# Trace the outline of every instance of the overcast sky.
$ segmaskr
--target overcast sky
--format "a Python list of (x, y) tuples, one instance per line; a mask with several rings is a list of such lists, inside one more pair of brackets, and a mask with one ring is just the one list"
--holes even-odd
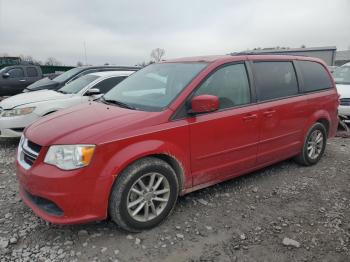
[(0, 0), (0, 55), (4, 53), (15, 56), (22, 54), (31, 56), (42, 61), (52, 56), (67, 65), (76, 65), (77, 61), (85, 62), (84, 53), (84, 42), (86, 43), (87, 61), (91, 64), (99, 64), (108, 63), (124, 65), (133, 65), (139, 62), (148, 61), (151, 50), (157, 47), (165, 49), (167, 58), (202, 55), (222, 54), (260, 47), (286, 46), (291, 47), (299, 47), (303, 44), (308, 47), (317, 46), (337, 46), (338, 50), (348, 49), (350, 45), (350, 0), (344, 0), (178, 0), (110, 0), (106, 1), (70, 0), (21, 0)]

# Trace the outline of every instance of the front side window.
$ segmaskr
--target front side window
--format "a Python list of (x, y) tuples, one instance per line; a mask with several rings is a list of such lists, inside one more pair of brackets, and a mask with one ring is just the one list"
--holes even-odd
[(223, 109), (246, 104), (250, 103), (251, 99), (249, 83), (246, 71), (245, 64), (235, 64), (221, 68), (213, 73), (210, 77), (206, 79), (196, 91), (194, 96), (204, 95), (204, 94), (217, 96), (219, 100), (219, 109)]
[(14, 69), (10, 69), (7, 73), (11, 74), (10, 75), (10, 78), (17, 78), (24, 77), (24, 72), (22, 68), (12, 68)]
[(120, 102), (144, 111), (160, 111), (169, 105), (172, 101), (191, 81), (197, 74), (208, 65), (205, 63), (182, 63), (163, 63), (150, 65), (134, 73), (104, 95), (105, 100)]
[(69, 94), (77, 93), (87, 86), (88, 85), (97, 79), (100, 76), (94, 75), (85, 75), (67, 84), (59, 90), (60, 92), (65, 93), (71, 93)]
[(338, 68), (333, 72), (333, 76), (334, 78), (336, 83), (339, 84), (350, 84), (350, 66), (342, 66)]
[(330, 78), (330, 77), (324, 67), (320, 64), (316, 62), (308, 61), (298, 61), (298, 64), (301, 70), (301, 74), (303, 79), (304, 91), (309, 92), (321, 90), (328, 89), (332, 87), (332, 82)]
[(257, 95), (258, 101), (265, 101), (280, 98), (296, 95), (298, 94), (298, 85), (296, 76), (294, 68), (292, 62), (259, 62), (254, 62), (254, 68), (255, 82), (257, 91)]
[(95, 88), (99, 89), (101, 94), (104, 94), (111, 90), (112, 88), (118, 84), (127, 77), (125, 76), (120, 76), (116, 77), (112, 77), (107, 79), (105, 79), (96, 84), (93, 88)]

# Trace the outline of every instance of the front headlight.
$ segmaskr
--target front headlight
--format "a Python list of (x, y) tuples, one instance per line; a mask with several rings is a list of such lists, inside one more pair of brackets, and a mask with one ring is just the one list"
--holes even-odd
[(12, 117), (16, 116), (25, 115), (32, 113), (35, 109), (35, 107), (28, 107), (24, 108), (18, 108), (10, 110), (4, 110), (1, 116), (4, 117)]
[(54, 145), (49, 148), (45, 158), (44, 162), (48, 164), (54, 165), (61, 169), (66, 170), (71, 170), (83, 167), (88, 166), (92, 158), (95, 149), (95, 145)]

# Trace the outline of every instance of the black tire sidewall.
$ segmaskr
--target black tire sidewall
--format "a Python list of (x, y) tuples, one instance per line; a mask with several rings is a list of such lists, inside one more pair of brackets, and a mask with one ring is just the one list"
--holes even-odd
[[(120, 193), (122, 194), (119, 209), (120, 207), (120, 215), (124, 223), (129, 227), (138, 230), (142, 230), (151, 228), (159, 224), (169, 215), (173, 208), (176, 202), (178, 194), (178, 184), (176, 176), (174, 172), (170, 167), (168, 169), (166, 166), (154, 164), (149, 164), (136, 172), (128, 175), (133, 176), (128, 181), (125, 186)], [(132, 218), (128, 212), (127, 207), (127, 200), (128, 194), (134, 182), (142, 176), (148, 173), (152, 173), (153, 172), (160, 173), (168, 180), (170, 188), (170, 193), (169, 200), (165, 208), (160, 215), (153, 219), (149, 221), (145, 222), (140, 222)]]
[[(313, 125), (313, 126), (309, 131), (304, 143), (303, 150), (303, 156), (306, 161), (308, 164), (309, 165), (313, 165), (317, 163), (322, 157), (324, 153), (326, 147), (327, 139), (327, 135), (326, 128), (321, 123), (317, 123)], [(308, 155), (307, 149), (307, 145), (311, 135), (315, 130), (320, 130), (323, 136), (323, 144), (321, 152), (317, 158), (315, 159), (311, 159)]]

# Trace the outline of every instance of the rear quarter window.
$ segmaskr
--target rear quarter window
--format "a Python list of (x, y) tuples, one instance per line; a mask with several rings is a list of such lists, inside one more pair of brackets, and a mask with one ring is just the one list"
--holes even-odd
[(323, 90), (328, 89), (332, 87), (332, 82), (330, 77), (328, 73), (324, 67), (319, 63), (310, 61), (298, 61), (298, 65), (300, 69), (303, 82), (303, 88), (304, 92), (310, 92)]
[(26, 68), (27, 74), (27, 76), (30, 77), (38, 77), (38, 73), (35, 67), (28, 67)]

